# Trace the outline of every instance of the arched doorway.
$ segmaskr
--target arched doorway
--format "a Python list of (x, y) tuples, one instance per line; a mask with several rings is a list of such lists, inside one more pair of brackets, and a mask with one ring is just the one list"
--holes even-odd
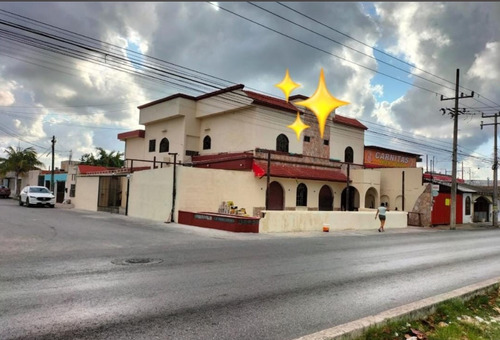
[(330, 187), (326, 185), (323, 185), (319, 192), (319, 211), (333, 211), (333, 200), (334, 200), (332, 191)]
[(377, 208), (377, 204), (376, 199), (378, 195), (376, 189), (372, 187), (368, 189), (365, 195), (365, 208), (370, 208), (372, 209)]
[(274, 181), (270, 183), (269, 190), (270, 190), (269, 195), (268, 210), (284, 210), (284, 192), (283, 188), (280, 183)]
[(385, 204), (387, 208), (388, 206), (391, 210), (392, 208), (391, 206), (390, 208), (388, 204), (389, 200), (389, 196), (385, 195), (382, 195), (380, 198), (380, 202)]
[(490, 202), (485, 197), (481, 196), (481, 197), (477, 198), (475, 202), (474, 203), (474, 221), (477, 222), (481, 222), (484, 220), (485, 222), (489, 222), (489, 208)]
[[(358, 210), (359, 206), (359, 194), (358, 190), (354, 187), (353, 186), (349, 186), (349, 193), (347, 196), (347, 188), (346, 188), (342, 191), (341, 198), (341, 210), (345, 211), (346, 210), (351, 211)], [(348, 208), (346, 209), (347, 205), (345, 204), (348, 203)], [(348, 201), (347, 199), (348, 196)]]

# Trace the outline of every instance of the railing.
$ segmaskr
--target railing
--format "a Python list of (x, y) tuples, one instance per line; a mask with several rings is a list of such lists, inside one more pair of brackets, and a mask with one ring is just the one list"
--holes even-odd
[(407, 219), (407, 225), (413, 226), (417, 226), (421, 227), (422, 226), (421, 217), (421, 213), (415, 212), (408, 212)]

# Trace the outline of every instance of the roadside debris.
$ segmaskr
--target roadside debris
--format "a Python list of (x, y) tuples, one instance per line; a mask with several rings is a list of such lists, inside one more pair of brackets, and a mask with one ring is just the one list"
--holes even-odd
[(411, 327), (409, 332), (405, 334), (405, 338), (408, 340), (426, 340), (428, 339), (426, 335), (422, 332), (416, 329), (412, 328)]

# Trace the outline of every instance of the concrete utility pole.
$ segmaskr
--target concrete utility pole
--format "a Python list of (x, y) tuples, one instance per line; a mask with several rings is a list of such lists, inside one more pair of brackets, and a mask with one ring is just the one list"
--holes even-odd
[(173, 164), (173, 181), (172, 200), (172, 204), (170, 216), (171, 216), (170, 222), (175, 222), (174, 211), (175, 213), (175, 209), (176, 189), (176, 169), (177, 157), (178, 153), (168, 153), (169, 155), (173, 155), (174, 159)]
[(497, 136), (497, 125), (498, 127), (497, 119), (500, 115), (500, 111), (498, 114), (488, 115), (482, 114), (482, 118), (494, 118), (494, 123), (483, 124), (481, 121), (481, 129), (486, 125), (494, 125), (494, 163), (492, 167), (494, 172), (493, 183), (493, 210), (492, 223), (493, 227), (498, 227), (498, 208), (497, 199), (498, 195), (497, 172), (498, 167)]
[(52, 145), (52, 155), (51, 180), (50, 190), (53, 192), (54, 190), (54, 158), (55, 146), (56, 140), (54, 135), (51, 141)]
[[(457, 174), (457, 150), (458, 128), (458, 117), (459, 113), (458, 108), (458, 103), (459, 99), (471, 98), (475, 95), (473, 90), (470, 96), (465, 96), (462, 92), (459, 98), (459, 68), (456, 71), (455, 97), (451, 98), (445, 98), (441, 94), (441, 101), (448, 100), (454, 100), (455, 102), (454, 109), (452, 113), (454, 120), (453, 140), (452, 163), (452, 179), (451, 194), (450, 229), (456, 229), (456, 206)], [(444, 108), (440, 110), (445, 111)]]

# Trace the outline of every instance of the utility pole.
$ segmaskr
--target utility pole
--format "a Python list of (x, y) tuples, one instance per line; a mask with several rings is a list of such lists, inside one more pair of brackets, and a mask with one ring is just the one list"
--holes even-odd
[(265, 208), (266, 212), (269, 208), (270, 202), (270, 178), (271, 158), (271, 154), (269, 149), (267, 152), (267, 162), (266, 181), (266, 191), (265, 204)]
[(498, 127), (497, 119), (500, 114), (500, 112), (498, 114), (490, 115), (482, 114), (482, 118), (494, 118), (494, 123), (483, 124), (481, 121), (481, 129), (486, 125), (494, 125), (494, 163), (492, 167), (494, 173), (493, 178), (493, 210), (492, 223), (493, 227), (498, 227), (498, 209), (497, 198), (498, 194), (497, 173), (498, 166), (497, 137), (497, 125)]
[(176, 169), (177, 157), (178, 153), (168, 153), (169, 155), (173, 155), (174, 159), (173, 166), (173, 181), (172, 200), (172, 204), (170, 216), (171, 216), (170, 220), (171, 222), (175, 222), (175, 210), (176, 190)]
[(54, 189), (54, 156), (55, 146), (56, 140), (54, 135), (51, 141), (52, 145), (52, 160), (51, 177), (51, 185), (50, 189), (53, 193)]
[[(456, 72), (455, 97), (451, 98), (445, 98), (441, 94), (441, 101), (448, 100), (454, 100), (455, 104), (452, 114), (454, 120), (453, 139), (452, 164), (452, 175), (451, 196), (450, 227), (451, 231), (456, 229), (456, 208), (457, 172), (457, 150), (458, 128), (458, 117), (459, 113), (458, 108), (459, 99), (471, 98), (475, 95), (473, 90), (470, 96), (465, 96), (462, 92), (459, 98), (459, 74), (460, 72), (458, 68)], [(445, 109), (441, 109), (444, 113), (445, 113)]]
[(402, 171), (402, 206), (401, 211), (404, 211), (405, 209), (405, 171)]

